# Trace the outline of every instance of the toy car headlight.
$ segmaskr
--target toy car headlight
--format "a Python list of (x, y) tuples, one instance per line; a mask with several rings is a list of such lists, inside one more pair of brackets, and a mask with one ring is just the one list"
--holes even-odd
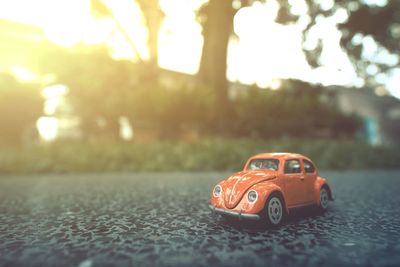
[(222, 187), (220, 185), (216, 185), (213, 191), (214, 198), (215, 197), (219, 197), (221, 195), (222, 191)]
[(254, 203), (256, 202), (258, 198), (258, 193), (254, 190), (250, 190), (252, 191), (249, 191), (247, 195), (248, 201), (250, 203)]

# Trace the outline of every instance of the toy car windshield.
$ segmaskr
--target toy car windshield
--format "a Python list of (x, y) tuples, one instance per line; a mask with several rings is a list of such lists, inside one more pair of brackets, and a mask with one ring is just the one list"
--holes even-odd
[(266, 169), (277, 171), (279, 168), (279, 160), (275, 159), (255, 159), (251, 161), (248, 168), (249, 170)]

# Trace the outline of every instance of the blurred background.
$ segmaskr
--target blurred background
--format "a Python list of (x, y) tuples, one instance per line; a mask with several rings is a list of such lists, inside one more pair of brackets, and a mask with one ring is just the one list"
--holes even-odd
[(260, 152), (286, 151), (303, 153), (312, 158), (321, 169), (400, 168), (400, 45), (400, 2), (384, 0), (137, 0), (12, 0), (0, 0), (0, 173), (13, 173), (132, 171), (200, 171), (240, 169), (247, 157)]

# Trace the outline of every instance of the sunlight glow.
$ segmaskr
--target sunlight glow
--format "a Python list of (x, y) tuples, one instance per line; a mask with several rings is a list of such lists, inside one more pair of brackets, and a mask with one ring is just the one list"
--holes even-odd
[[(256, 3), (250, 7), (241, 9), (236, 16), (234, 25), (236, 34), (240, 37), (239, 41), (232, 40), (229, 46), (228, 67), (227, 75), (230, 80), (251, 84), (267, 85), (277, 78), (295, 78), (313, 80), (322, 79), (325, 84), (335, 83), (342, 84), (350, 84), (355, 75), (333, 75), (328, 72), (321, 77), (323, 68), (315, 76), (309, 67), (301, 50), (301, 25), (285, 26), (274, 23), (278, 10), (278, 5), (275, 1), (268, 1), (264, 4)], [(3, 5), (8, 6), (7, 14), (29, 23), (41, 25), (49, 39), (64, 46), (70, 46), (82, 41), (88, 44), (92, 44), (106, 42), (112, 49), (113, 57), (136, 59), (135, 54), (120, 32), (115, 31), (116, 23), (109, 19), (93, 20), (90, 14), (90, 0), (62, 0), (58, 1), (46, 0), (38, 0), (34, 6), (30, 1), (17, 0)], [(200, 7), (204, 0), (160, 0), (160, 5), (165, 13), (165, 17), (159, 35), (159, 65), (164, 68), (193, 74), (197, 72), (201, 56), (202, 42), (201, 27), (196, 21), (195, 9)], [(142, 59), (148, 59), (147, 38), (147, 33), (140, 10), (134, 1), (123, 0), (119, 1), (102, 0), (110, 9), (129, 35)], [(338, 52), (325, 55), (325, 61), (337, 64)], [(326, 68), (328, 70), (339, 69), (345, 71), (349, 70), (347, 62), (340, 61), (339, 66)], [(305, 8), (301, 1), (296, 1), (297, 5), (292, 6), (300, 13), (305, 13)], [(28, 4), (30, 8), (29, 12), (20, 13), (20, 7), (24, 4)], [(328, 35), (326, 43), (332, 43)], [(336, 45), (336, 40), (331, 46)]]
[(387, 85), (387, 88), (394, 97), (400, 98), (400, 69), (395, 69), (397, 70), (393, 71)]
[(324, 26), (329, 28), (326, 35), (320, 36), (320, 29), (317, 30), (319, 35), (314, 38), (322, 38), (328, 49), (324, 49), (322, 57), (323, 66), (313, 70), (308, 64), (302, 51), (302, 25), (298, 24), (286, 26), (275, 23), (274, 20), (278, 10), (278, 6), (272, 0), (269, 5), (257, 4), (250, 7), (241, 9), (237, 14), (234, 21), (234, 28), (235, 32), (239, 37), (239, 41), (232, 40), (229, 47), (228, 78), (232, 80), (236, 80), (246, 84), (256, 84), (262, 87), (271, 86), (276, 79), (294, 78), (316, 82), (321, 82), (326, 85), (337, 84), (346, 85), (350, 85), (356, 77), (351, 64), (339, 46), (340, 32), (337, 30), (333, 21), (327, 21)]
[[(129, 36), (131, 42), (135, 45), (135, 49), (139, 52), (140, 57), (145, 60), (149, 58), (149, 52), (147, 46), (147, 32), (144, 20), (139, 7), (136, 1), (128, 0), (113, 1), (111, 0), (103, 0), (103, 2), (110, 8), (118, 22), (124, 29)], [(127, 42), (124, 36), (116, 27), (117, 26), (114, 21), (114, 34), (110, 35), (108, 40), (104, 40), (112, 49), (113, 57), (120, 59), (121, 58), (128, 58), (136, 61), (138, 58), (132, 48)], [(101, 29), (100, 24), (98, 29)]]
[(283, 26), (273, 22), (278, 12), (278, 5), (274, 0), (266, 4), (256, 4), (250, 7), (241, 9), (234, 19), (234, 28), (235, 32), (239, 37), (239, 41), (232, 40), (229, 47), (228, 70), (228, 78), (232, 80), (236, 80), (242, 83), (249, 84), (255, 83), (262, 87), (268, 86), (277, 78), (286, 78), (292, 76), (304, 79), (304, 73), (310, 69), (306, 62), (301, 50), (301, 35), (296, 26)]
[(46, 87), (42, 90), (42, 95), (46, 98), (57, 97), (61, 95), (64, 95), (68, 93), (68, 87), (67, 87), (64, 85), (56, 84), (58, 85), (53, 85)]
[(134, 136), (134, 133), (131, 125), (128, 118), (123, 116), (119, 118), (120, 129), (119, 133), (121, 138), (126, 141), (132, 140)]
[(42, 94), (45, 98), (44, 107), (44, 114), (50, 116), (54, 115), (61, 104), (62, 102), (62, 97), (68, 93), (68, 88), (64, 85), (54, 85), (46, 87), (42, 90)]
[(32, 71), (23, 67), (19, 66), (13, 66), (12, 68), (11, 66), (11, 71), (18, 81), (23, 82), (30, 82), (34, 81), (38, 79), (38, 75)]
[(48, 1), (47, 5), (49, 10), (47, 14), (43, 19), (45, 23), (44, 28), (45, 35), (52, 41), (66, 47), (70, 47), (80, 42), (87, 27), (89, 22), (88, 14), (90, 14), (89, 0), (82, 1), (82, 0), (71, 0), (69, 1)]
[(42, 28), (47, 38), (53, 42), (66, 47), (70, 47), (80, 41), (88, 21), (86, 14), (89, 14), (89, 0), (73, 0), (65, 1), (43, 0), (37, 0), (33, 1), (27, 0), (16, 0), (10, 1), (4, 0), (0, 0), (0, 18), (8, 19), (40, 27)]
[(37, 124), (37, 128), (41, 138), (45, 141), (52, 141), (57, 138), (58, 128), (58, 121), (55, 117), (51, 117), (43, 116), (38, 119)]
[[(330, 18), (321, 18), (317, 26), (311, 32), (311, 41), (307, 45), (312, 49), (320, 38), (324, 45), (321, 60), (322, 66), (313, 70), (308, 64), (302, 51), (302, 31), (307, 23), (307, 19), (300, 20), (299, 23), (285, 26), (273, 22), (278, 11), (277, 0), (271, 0), (264, 3), (256, 2), (251, 6), (240, 10), (234, 19), (234, 30), (239, 38), (232, 38), (228, 48), (228, 65), (227, 76), (229, 80), (250, 84), (256, 83), (260, 86), (269, 86), (279, 79), (294, 78), (329, 85), (363, 86), (363, 83), (357, 75), (351, 63), (339, 46), (340, 33), (335, 23), (347, 21), (348, 14), (346, 10), (339, 10)], [(110, 48), (114, 58), (126, 58), (137, 61), (139, 57), (144, 60), (148, 59), (149, 53), (147, 46), (147, 32), (144, 19), (136, 2), (131, 0), (102, 0), (110, 9), (118, 22), (110, 18), (93, 18), (90, 11), (90, 0), (12, 0), (0, 0), (0, 17), (40, 27), (49, 40), (65, 47), (70, 47), (80, 43), (88, 45), (105, 44)], [(160, 5), (165, 15), (159, 34), (159, 65), (163, 68), (193, 74), (198, 71), (203, 40), (200, 26), (196, 20), (196, 11), (206, 0), (160, 0)], [(373, 55), (375, 62), (388, 61), (398, 65), (399, 57), (383, 51), (379, 51)], [(304, 0), (290, 0), (294, 12), (304, 14), (307, 10)], [(397, 74), (387, 78), (394, 79), (388, 84), (392, 93), (398, 96), (394, 88), (398, 78)], [(34, 76), (18, 69), (15, 74), (22, 79), (34, 79)], [(374, 50), (374, 44), (362, 36), (355, 41), (366, 43), (370, 51)], [(331, 9), (333, 0), (325, 1), (319, 1), (323, 9)], [(118, 24), (122, 25), (134, 47), (132, 47), (118, 28)], [(388, 1), (382, 0), (364, 1), (381, 5)]]
[(307, 13), (308, 9), (308, 8), (307, 4), (305, 0), (289, 0), (289, 4), (291, 5), (291, 12), (296, 15), (303, 15)]
[[(191, 74), (195, 74), (198, 70), (201, 55), (202, 43), (201, 27), (195, 20), (194, 6), (196, 2), (192, 3), (188, 1), (177, 0), (173, 1), (161, 1), (160, 3), (164, 10), (166, 16), (160, 30), (159, 37), (159, 65), (164, 68)], [(177, 4), (179, 4), (179, 8), (175, 8)]]

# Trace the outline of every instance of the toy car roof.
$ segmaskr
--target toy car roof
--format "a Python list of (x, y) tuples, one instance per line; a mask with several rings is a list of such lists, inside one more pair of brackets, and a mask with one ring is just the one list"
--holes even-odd
[(277, 152), (273, 153), (264, 153), (258, 154), (250, 158), (274, 158), (279, 159), (296, 158), (302, 158), (309, 159), (305, 156), (300, 154), (294, 153), (290, 153)]

